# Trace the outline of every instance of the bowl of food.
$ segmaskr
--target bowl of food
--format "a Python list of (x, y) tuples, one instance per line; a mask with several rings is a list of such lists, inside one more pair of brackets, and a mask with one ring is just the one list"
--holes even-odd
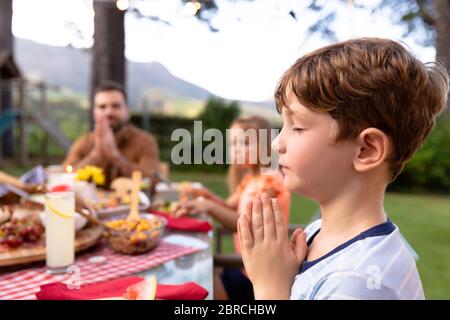
[(109, 221), (105, 223), (106, 229), (106, 238), (111, 249), (115, 252), (122, 254), (139, 254), (147, 252), (155, 248), (164, 234), (165, 227), (168, 221), (163, 217), (151, 214), (140, 214), (140, 218), (134, 220), (118, 219)]

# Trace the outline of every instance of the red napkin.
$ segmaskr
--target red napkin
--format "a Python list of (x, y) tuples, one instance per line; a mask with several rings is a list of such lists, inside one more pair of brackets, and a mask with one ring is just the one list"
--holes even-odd
[(206, 298), (208, 294), (208, 291), (194, 282), (188, 282), (181, 285), (168, 285), (158, 284), (157, 288), (156, 297), (157, 299), (170, 300), (202, 300)]
[[(134, 276), (97, 283), (84, 285), (79, 289), (69, 289), (65, 283), (58, 282), (47, 284), (40, 287), (40, 292), (36, 293), (37, 300), (88, 300), (112, 297), (122, 297), (126, 292), (128, 287), (145, 279), (142, 277)], [(169, 285), (157, 284), (156, 298), (167, 300), (204, 300), (208, 294), (207, 290), (193, 282), (189, 282), (179, 285)]]
[(150, 210), (150, 213), (157, 215), (160, 215), (166, 218), (168, 222), (167, 227), (174, 230), (184, 231), (201, 232), (208, 232), (213, 228), (209, 222), (197, 219), (190, 217), (180, 217), (176, 218), (167, 213), (161, 212), (154, 210)]

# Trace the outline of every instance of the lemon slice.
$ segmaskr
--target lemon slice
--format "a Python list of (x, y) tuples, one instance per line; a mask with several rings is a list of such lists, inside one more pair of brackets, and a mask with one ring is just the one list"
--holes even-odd
[(51, 202), (47, 201), (47, 203), (46, 203), (49, 209), (54, 213), (62, 218), (66, 219), (69, 218), (73, 218), (74, 216), (75, 215), (65, 213), (56, 208)]

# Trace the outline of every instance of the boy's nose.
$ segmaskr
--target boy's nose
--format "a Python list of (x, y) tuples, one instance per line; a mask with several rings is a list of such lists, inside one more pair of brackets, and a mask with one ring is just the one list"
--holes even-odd
[(276, 152), (280, 153), (280, 134), (272, 141), (271, 146), (272, 150), (276, 151)]
[(286, 146), (283, 137), (283, 128), (279, 133), (277, 137), (273, 140), (271, 146), (272, 150), (273, 150), (281, 154), (286, 152)]

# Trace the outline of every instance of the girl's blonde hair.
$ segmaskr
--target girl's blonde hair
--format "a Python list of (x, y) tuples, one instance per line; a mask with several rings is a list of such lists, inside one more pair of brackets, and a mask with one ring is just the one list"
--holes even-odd
[[(259, 139), (261, 138), (259, 134), (259, 129), (265, 129), (268, 131), (265, 136), (267, 140), (267, 156), (271, 156), (271, 131), (272, 127), (269, 122), (265, 119), (261, 117), (257, 116), (250, 116), (246, 117), (241, 117), (237, 118), (231, 123), (230, 128), (234, 126), (238, 126), (245, 131), (249, 129), (253, 129), (257, 130), (257, 140), (258, 146), (260, 143)], [(242, 168), (235, 164), (230, 164), (228, 170), (227, 177), (227, 181), (230, 194), (235, 192), (236, 189), (244, 177), (245, 173)], [(259, 170), (263, 166), (260, 162), (259, 155), (258, 151), (257, 164), (252, 170)]]

